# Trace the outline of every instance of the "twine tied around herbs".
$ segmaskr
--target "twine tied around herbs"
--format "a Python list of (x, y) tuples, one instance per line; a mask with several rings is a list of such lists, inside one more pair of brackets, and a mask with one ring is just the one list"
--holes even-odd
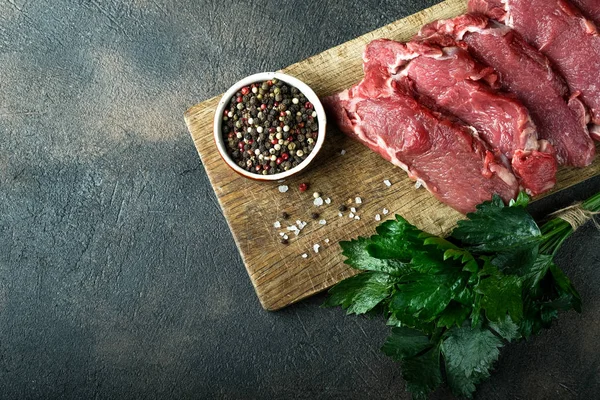
[(594, 212), (587, 210), (583, 208), (581, 203), (578, 203), (562, 209), (550, 214), (551, 217), (556, 217), (561, 219), (568, 223), (572, 227), (573, 231), (575, 231), (590, 220), (594, 222), (595, 227), (600, 230), (600, 223), (593, 217), (600, 214), (600, 212)]

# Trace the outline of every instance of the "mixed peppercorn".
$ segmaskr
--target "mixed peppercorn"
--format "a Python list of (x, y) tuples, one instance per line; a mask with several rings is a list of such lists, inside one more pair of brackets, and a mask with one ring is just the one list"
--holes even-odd
[(222, 132), (229, 155), (238, 166), (252, 173), (270, 175), (283, 172), (298, 166), (313, 150), (317, 142), (318, 130), (318, 119), (312, 103), (296, 88), (276, 79), (255, 83), (244, 87), (231, 98), (222, 118)]

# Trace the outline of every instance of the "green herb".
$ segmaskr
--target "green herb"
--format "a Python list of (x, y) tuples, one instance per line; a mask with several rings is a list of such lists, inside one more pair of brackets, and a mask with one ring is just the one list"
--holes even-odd
[[(523, 193), (506, 207), (499, 196), (478, 206), (476, 212), (467, 215), (467, 219), (459, 222), (448, 238), (442, 238), (423, 232), (399, 216), (378, 226), (376, 235), (340, 243), (348, 265), (364, 272), (341, 282), (332, 288), (324, 306), (342, 306), (350, 315), (382, 311), (392, 330), (381, 350), (400, 363), (407, 388), (415, 399), (424, 399), (445, 380), (456, 396), (471, 397), (479, 383), (489, 377), (500, 348), (508, 342), (527, 338), (550, 326), (560, 310), (581, 310), (581, 299), (568, 278), (553, 262), (553, 256), (573, 230), (569, 223), (557, 217), (539, 227), (525, 208), (530, 198)], [(580, 205), (587, 213), (600, 211), (600, 193)]]

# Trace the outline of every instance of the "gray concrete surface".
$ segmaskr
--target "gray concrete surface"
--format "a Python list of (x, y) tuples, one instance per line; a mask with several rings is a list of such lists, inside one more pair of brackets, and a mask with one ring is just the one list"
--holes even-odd
[[(0, 399), (175, 398), (280, 399), (290, 398), (375, 399), (407, 398), (398, 367), (378, 351), (387, 331), (380, 320), (345, 317), (340, 309), (321, 309), (322, 295), (275, 313), (264, 312), (260, 307), (181, 116), (189, 106), (224, 91), (233, 81), (253, 72), (278, 69), (437, 2), (433, 0), (387, 1), (236, 1), (224, 2), (180, 0), (0, 0), (0, 259)], [(565, 246), (558, 259), (583, 294), (584, 314), (565, 313), (557, 325), (532, 342), (509, 346), (505, 351), (492, 378), (480, 387), (477, 399), (592, 399), (600, 393), (600, 308), (599, 233), (587, 225)], [(533, 206), (538, 216), (600, 189), (599, 178)], [(434, 399), (451, 399), (447, 390), (439, 390)]]

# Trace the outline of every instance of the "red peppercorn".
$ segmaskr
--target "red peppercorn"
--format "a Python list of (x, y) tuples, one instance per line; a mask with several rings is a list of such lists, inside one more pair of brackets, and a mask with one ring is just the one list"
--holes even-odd
[(250, 88), (248, 87), (243, 87), (241, 90), (242, 95), (246, 95), (250, 92)]
[(287, 153), (283, 153), (281, 156), (281, 158), (285, 161), (289, 159), (289, 154)]
[(232, 138), (236, 135), (232, 132), (231, 132), (228, 134), (228, 138)]
[(270, 165), (268, 164), (263, 167), (264, 169), (264, 170), (268, 171), (270, 169)]
[(264, 104), (261, 104), (260, 108), (261, 110), (265, 110), (267, 107), (267, 105), (263, 103)]
[(260, 171), (261, 169), (261, 165), (256, 165), (255, 169), (257, 170), (255, 171)]
[(223, 115), (223, 116), (227, 117), (229, 112), (229, 110), (224, 110)]
[(281, 111), (280, 114), (281, 117), (285, 117), (286, 115), (287, 114), (283, 111)]
[(278, 165), (282, 163), (284, 161), (282, 157), (277, 157), (276, 160), (276, 164)]
[(245, 144), (243, 141), (240, 141), (238, 144), (238, 148), (243, 149)]
[(299, 124), (298, 122), (298, 127), (300, 128), (304, 128), (305, 125), (304, 122), (300, 122)]
[(299, 190), (302, 192), (306, 192), (304, 191), (308, 190), (308, 184), (306, 183), (301, 183), (299, 186)]
[(274, 133), (276, 132), (276, 128), (272, 127), (270, 128), (269, 129), (269, 133)]
[(294, 141), (294, 137), (290, 135), (287, 139), (290, 143)]
[(237, 103), (241, 103), (243, 100), (243, 99), (241, 96), (236, 98)]
[(305, 104), (305, 108), (308, 109), (312, 109), (313, 107), (313, 106), (310, 102), (306, 102)]
[(275, 138), (271, 140), (271, 144), (276, 145), (274, 144), (278, 144), (278, 139)]
[(250, 145), (252, 145), (254, 142), (254, 140), (252, 139), (250, 139), (246, 142)]
[(268, 80), (267, 83), (269, 86), (272, 86), (273, 84), (272, 80)]
[(273, 107), (275, 108), (279, 106), (279, 103), (278, 102), (274, 102)]

